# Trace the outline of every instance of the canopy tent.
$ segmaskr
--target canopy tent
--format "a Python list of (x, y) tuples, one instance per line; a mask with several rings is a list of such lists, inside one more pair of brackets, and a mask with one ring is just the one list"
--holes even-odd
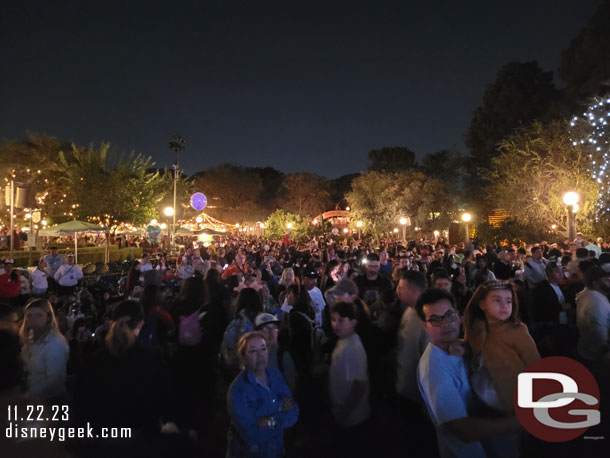
[[(77, 234), (84, 232), (105, 232), (108, 236), (108, 228), (91, 223), (75, 220), (73, 220), (43, 229), (39, 231), (39, 236), (58, 236), (67, 235), (74, 236), (75, 254), (75, 264), (78, 260), (78, 255)], [(107, 235), (106, 240), (106, 262), (108, 262), (108, 247), (109, 241)]]
[(198, 231), (194, 231), (194, 234), (201, 235), (199, 234), (214, 235), (222, 235), (226, 236), (228, 234), (225, 232), (219, 231), (208, 228), (204, 228), (204, 229)]
[(199, 230), (192, 231), (188, 229), (180, 227), (176, 230), (175, 234), (178, 235), (194, 236), (201, 235), (226, 235), (226, 232), (217, 231), (212, 229), (206, 228)]

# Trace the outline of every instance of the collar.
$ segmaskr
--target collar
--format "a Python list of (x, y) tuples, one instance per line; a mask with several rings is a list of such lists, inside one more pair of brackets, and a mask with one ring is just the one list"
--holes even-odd
[(271, 377), (271, 376), (270, 372), (268, 368), (265, 369), (267, 380), (267, 386), (264, 385), (258, 381), (253, 373), (248, 369), (244, 369), (245, 373), (245, 377), (248, 382), (256, 386), (259, 386), (263, 388), (268, 391), (270, 391)]

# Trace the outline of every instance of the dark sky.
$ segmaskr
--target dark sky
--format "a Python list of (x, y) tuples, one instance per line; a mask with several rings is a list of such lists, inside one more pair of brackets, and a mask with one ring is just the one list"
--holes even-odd
[(485, 84), (492, 82), (498, 69), (508, 61), (538, 60), (544, 70), (556, 70), (560, 55), (595, 10), (598, 0), (454, 1), (370, 1), (365, 3), (336, 1), (233, 1), (44, 1), (4, 2), (0, 10), (0, 139), (22, 138), (27, 129), (72, 140), (80, 145), (105, 140), (121, 150), (133, 150), (153, 156), (159, 166), (168, 166), (173, 160), (166, 147), (173, 133), (181, 133), (188, 141), (182, 164), (187, 174), (227, 161), (252, 166), (271, 165), (287, 173), (306, 169), (330, 177), (366, 169), (366, 151), (383, 146), (408, 146), (420, 155), (452, 146), (464, 152), (463, 137), (474, 108), (480, 104)]

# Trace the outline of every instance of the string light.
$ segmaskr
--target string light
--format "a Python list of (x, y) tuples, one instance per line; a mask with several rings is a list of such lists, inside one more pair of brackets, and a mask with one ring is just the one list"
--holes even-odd
[(572, 145), (577, 147), (580, 143), (590, 159), (589, 171), (593, 180), (600, 185), (598, 200), (595, 205), (596, 210), (595, 215), (596, 222), (603, 215), (609, 213), (610, 195), (610, 161), (610, 131), (606, 130), (607, 124), (606, 118), (610, 117), (610, 98), (598, 99), (580, 116), (574, 116), (570, 121), (570, 135), (581, 138), (571, 138)]

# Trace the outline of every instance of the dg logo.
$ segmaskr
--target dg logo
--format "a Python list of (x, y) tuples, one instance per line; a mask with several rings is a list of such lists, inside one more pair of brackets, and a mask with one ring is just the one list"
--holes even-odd
[(599, 407), (599, 388), (593, 376), (587, 368), (575, 360), (564, 357), (546, 357), (529, 366), (526, 371), (519, 374), (514, 396), (515, 413), (523, 427), (535, 437), (550, 442), (563, 442), (571, 440), (583, 434), (589, 427), (597, 425), (601, 422)]

